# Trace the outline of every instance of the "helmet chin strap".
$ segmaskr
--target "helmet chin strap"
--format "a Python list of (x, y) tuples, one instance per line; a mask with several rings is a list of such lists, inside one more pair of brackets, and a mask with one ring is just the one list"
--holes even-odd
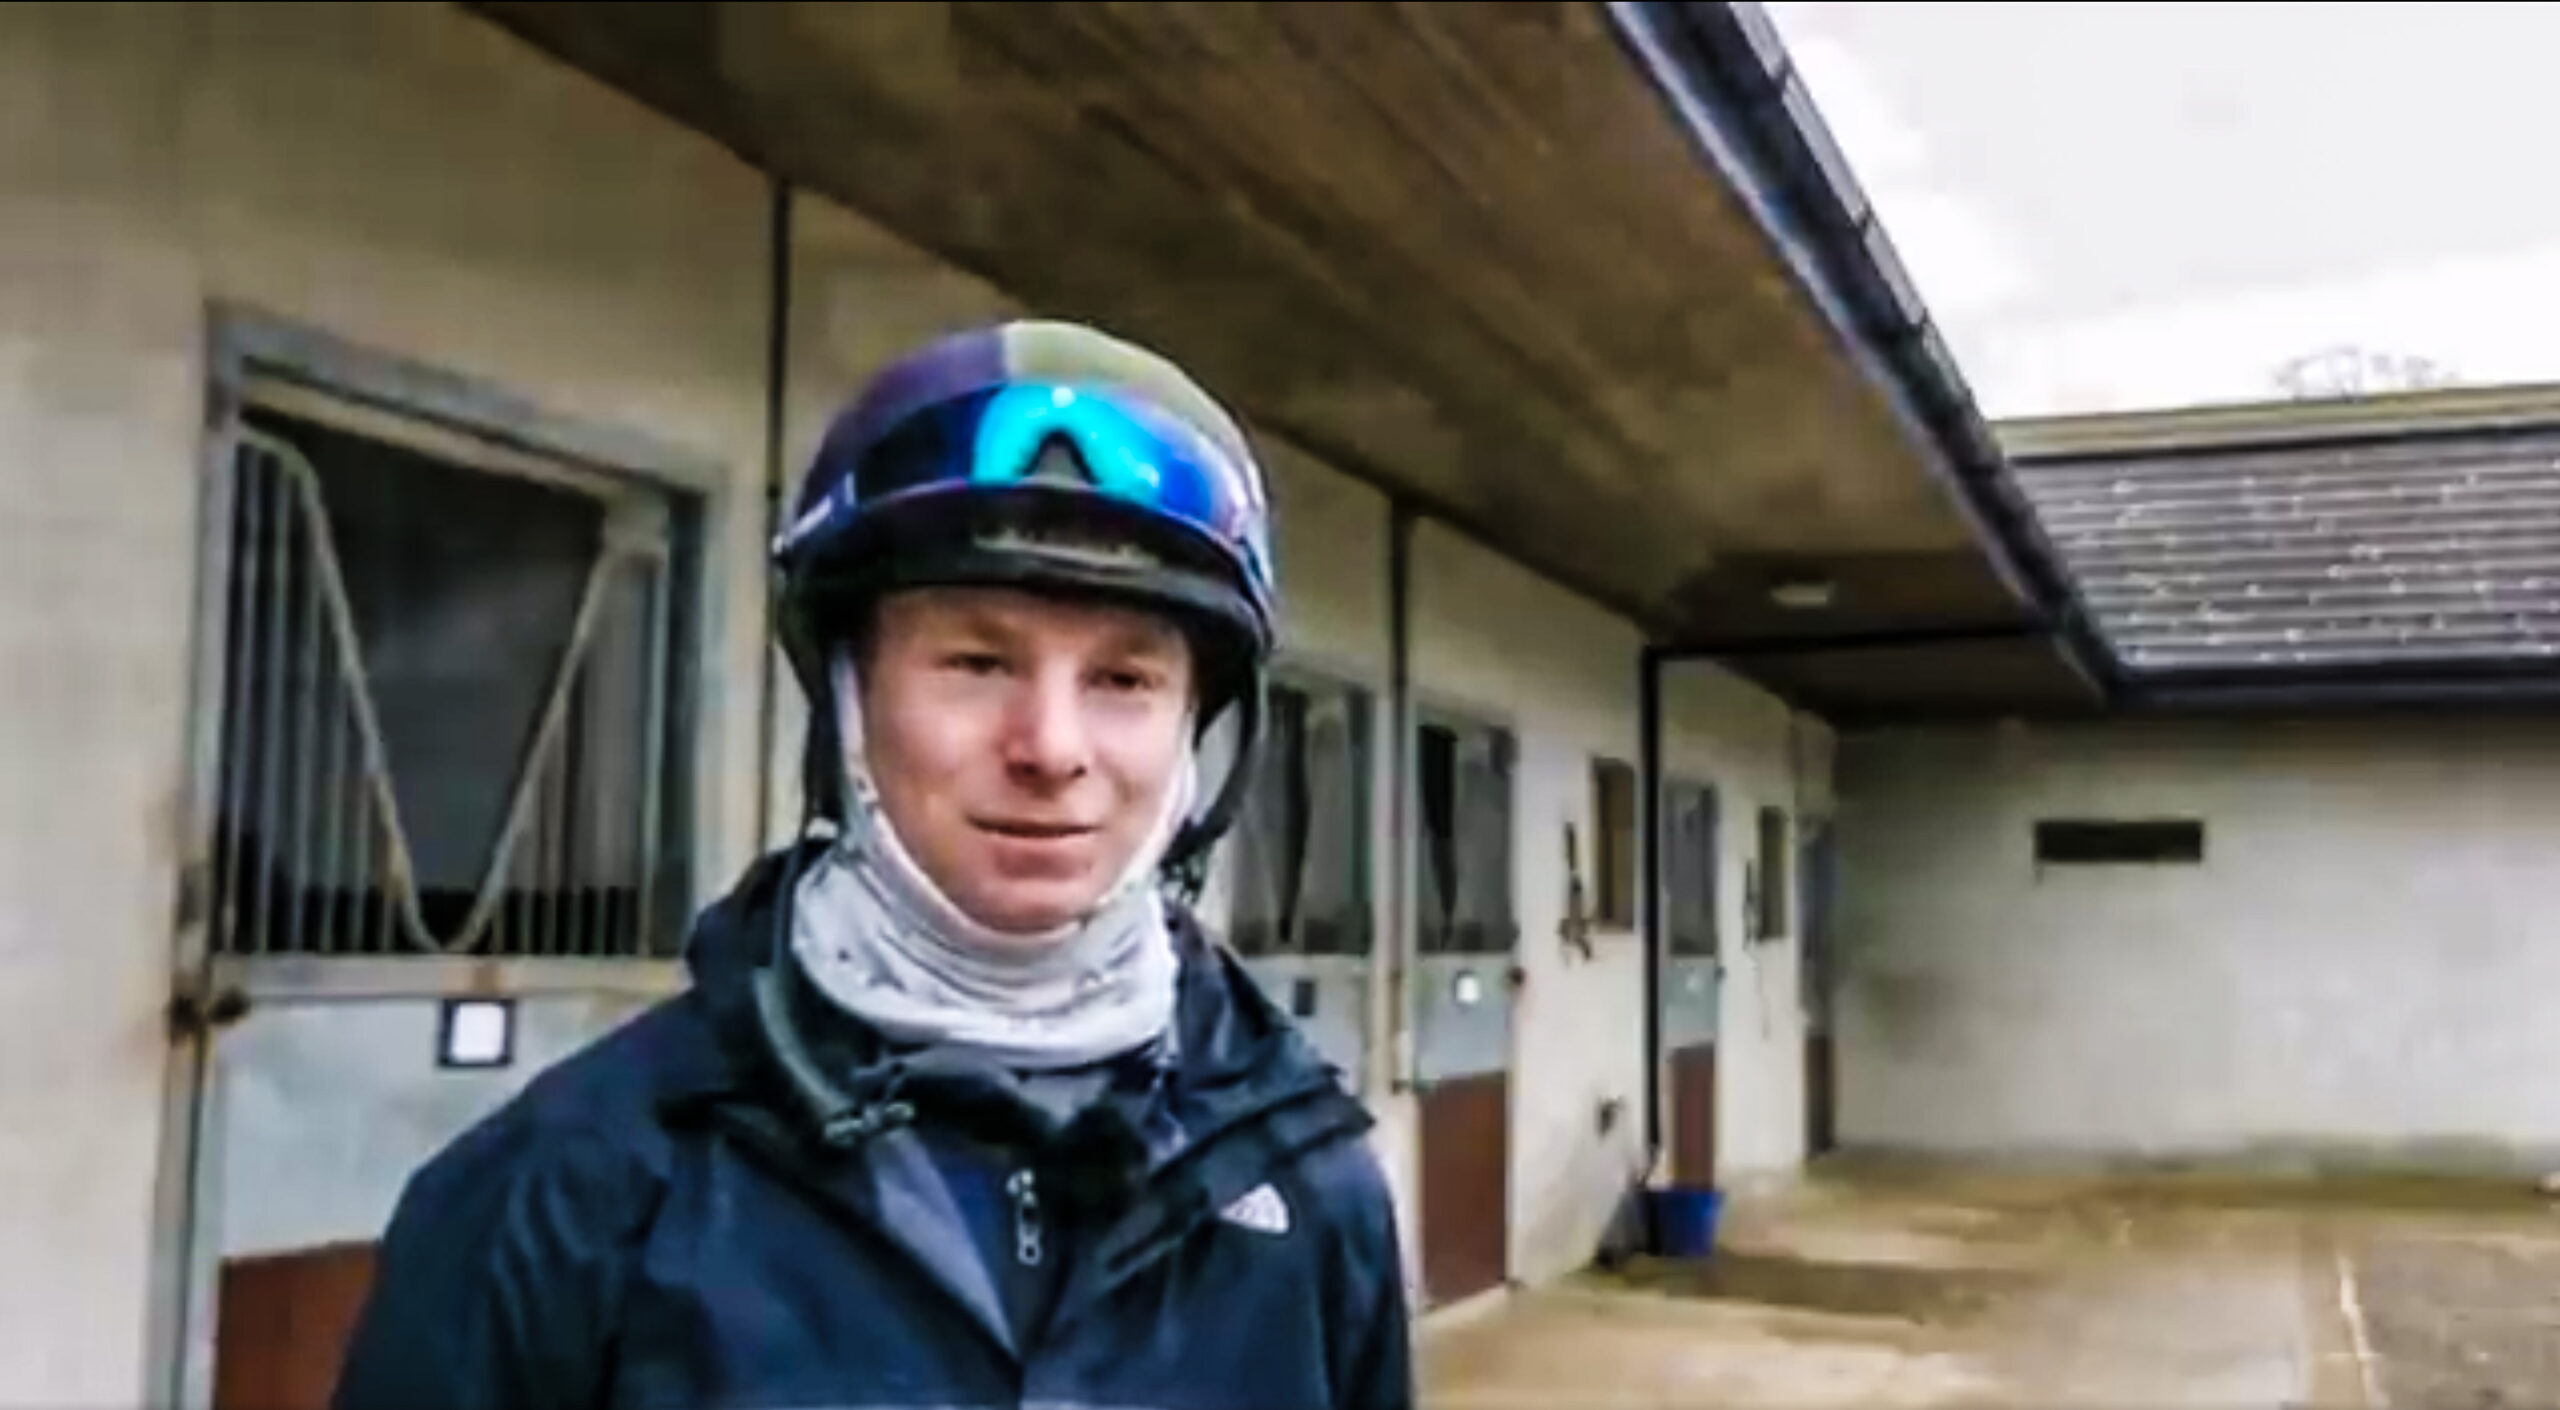
[[(1175, 832), (1158, 864), (1169, 893), (1184, 907), (1196, 905), (1205, 885), (1210, 857), (1240, 811), (1253, 782), (1264, 745), (1263, 719), (1265, 692), (1260, 674), (1255, 672), (1202, 734), (1224, 722), (1232, 722), (1235, 741), (1224, 775), (1205, 810), (1185, 820)], [(1195, 770), (1200, 756), (1196, 741), (1192, 753)]]

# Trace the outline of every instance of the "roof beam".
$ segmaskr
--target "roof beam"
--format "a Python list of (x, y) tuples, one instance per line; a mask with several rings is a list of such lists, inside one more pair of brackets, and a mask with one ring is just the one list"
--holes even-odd
[(1792, 636), (1674, 642), (1657, 649), (1664, 661), (1727, 660), (2031, 640), (2052, 636), (2052, 628), (2036, 621), (1992, 624), (1952, 624), (1852, 632), (1816, 633)]

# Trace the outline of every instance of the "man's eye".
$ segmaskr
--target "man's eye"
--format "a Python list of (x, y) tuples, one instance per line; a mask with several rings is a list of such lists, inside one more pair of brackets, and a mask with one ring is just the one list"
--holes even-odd
[(1106, 689), (1116, 692), (1129, 693), (1140, 693), (1151, 689), (1155, 684), (1155, 678), (1151, 673), (1135, 670), (1104, 671), (1101, 676), (1101, 682)]
[(1003, 658), (993, 653), (979, 652), (958, 652), (946, 657), (946, 665), (953, 669), (972, 674), (991, 674), (1004, 670)]

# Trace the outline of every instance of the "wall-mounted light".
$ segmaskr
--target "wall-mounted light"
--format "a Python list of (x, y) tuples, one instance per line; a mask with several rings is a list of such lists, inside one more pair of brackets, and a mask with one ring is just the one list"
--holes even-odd
[(443, 999), (440, 1013), (437, 1064), (439, 1068), (470, 1070), (504, 1068), (512, 1063), (515, 1016), (515, 999), (502, 997), (471, 997)]
[(1770, 598), (1777, 606), (1790, 610), (1817, 610), (1830, 606), (1836, 598), (1837, 584), (1828, 580), (1804, 579), (1780, 582), (1770, 589)]

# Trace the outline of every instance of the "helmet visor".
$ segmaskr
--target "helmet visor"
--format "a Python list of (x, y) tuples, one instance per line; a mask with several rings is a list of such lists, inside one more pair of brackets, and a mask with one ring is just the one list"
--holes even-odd
[(1252, 582), (1267, 585), (1269, 570), (1265, 493), (1250, 466), (1238, 464), (1204, 436), (1143, 400), (1106, 387), (1047, 382), (1016, 382), (936, 403), (906, 417), (869, 446), (829, 492), (808, 507), (774, 547), (784, 561), (818, 551), (860, 517), (902, 502), (1023, 484), (1094, 494), (1171, 521), (1234, 555)]

